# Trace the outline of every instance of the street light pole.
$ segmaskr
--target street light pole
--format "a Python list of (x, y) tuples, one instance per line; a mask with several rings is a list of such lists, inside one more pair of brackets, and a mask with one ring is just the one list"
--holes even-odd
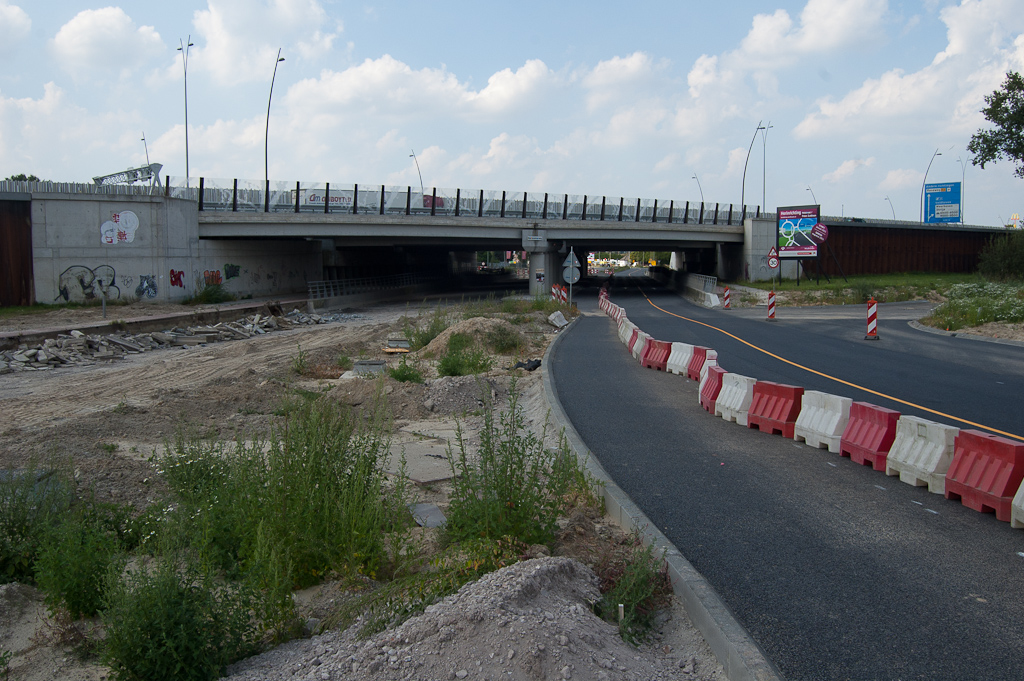
[(927, 176), (935, 156), (943, 154), (937, 148), (933, 154), (926, 169), (926, 170), (922, 184), (920, 207), (920, 220), (923, 224), (925, 216), (924, 214), (925, 208), (925, 188)]
[(418, 163), (418, 160), (415, 154), (414, 149), (411, 149), (410, 157), (412, 157), (416, 166), (420, 182), (421, 188), (421, 201), (423, 200), (424, 194), (424, 189), (422, 177)]
[(894, 208), (890, 198), (886, 195), (885, 200), (890, 203), (890, 207), (892, 211), (894, 222), (896, 219)]
[(744, 167), (743, 178), (743, 185), (741, 191), (741, 206), (745, 206), (745, 178), (749, 161), (749, 157), (752, 149), (753, 144), (759, 131), (764, 129), (762, 125), (763, 120), (758, 122), (758, 124), (749, 146)]
[(268, 158), (269, 136), (269, 124), (272, 96), (278, 63), (283, 62), (285, 59), (280, 56), (281, 48), (279, 48), (277, 56), (275, 60), (275, 64), (272, 77), (272, 81), (268, 98), (268, 103), (265, 138), (265, 190), (269, 183), (269, 169)]
[(704, 197), (701, 185), (700, 184), (699, 179), (696, 173), (695, 172), (691, 179), (695, 179), (697, 182), (701, 197), (701, 202), (703, 205), (704, 201)]
[(814, 200), (815, 204), (819, 204), (818, 203), (815, 196), (813, 191), (809, 185), (808, 185), (806, 190), (810, 192), (812, 196), (812, 200)]
[(965, 179), (966, 165), (958, 155), (957, 161), (962, 166), (962, 178), (960, 192), (960, 220), (961, 224), (964, 224), (964, 213)]
[(763, 167), (762, 190), (762, 207), (767, 211), (766, 204), (765, 192), (766, 178), (766, 141), (767, 131), (773, 127), (769, 121), (768, 125), (762, 129), (763, 153)]
[(176, 50), (182, 52), (183, 58), (184, 94), (185, 135), (186, 176), (186, 188), (189, 188), (189, 156), (188, 133), (187, 102), (187, 71), (188, 53), (189, 49), (193, 44), (190, 39), (190, 34), (184, 43), (179, 38), (179, 48)]

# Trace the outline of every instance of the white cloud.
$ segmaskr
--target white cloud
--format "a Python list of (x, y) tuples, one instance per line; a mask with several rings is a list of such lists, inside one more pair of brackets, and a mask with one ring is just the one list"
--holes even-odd
[(331, 26), (326, 12), (318, 0), (208, 0), (207, 9), (195, 11), (192, 21), (198, 34), (193, 50), (196, 68), (210, 72), (217, 81), (222, 84), (269, 78), (279, 48), (284, 48), (282, 54), (287, 59), (293, 58), (292, 50), (303, 59), (312, 60), (323, 56), (331, 50), (335, 39), (342, 29), (340, 24)]
[(923, 180), (924, 174), (918, 170), (908, 169), (896, 169), (888, 172), (883, 180), (879, 185), (880, 189), (888, 191), (910, 187), (919, 186)]
[(27, 13), (17, 5), (11, 5), (5, 0), (0, 0), (0, 56), (6, 56), (14, 53), (19, 45), (29, 34), (31, 27), (31, 20)]
[(976, 113), (984, 106), (983, 96), (998, 87), (1003, 75), (1024, 52), (1020, 34), (1024, 29), (1024, 13), (1019, 12), (1019, 3), (1012, 0), (963, 0), (960, 6), (944, 8), (939, 16), (947, 24), (947, 46), (927, 66), (909, 74), (900, 69), (893, 69), (876, 78), (870, 78), (838, 100), (827, 97), (817, 101), (817, 110), (808, 114), (795, 128), (797, 138), (821, 137), (834, 134), (874, 136), (884, 127), (888, 133), (916, 134), (923, 130), (940, 130), (947, 134), (962, 135), (980, 122)]
[(551, 82), (553, 75), (542, 60), (534, 59), (528, 61), (515, 72), (507, 68), (492, 75), (488, 80), (488, 85), (478, 93), (468, 93), (467, 100), (486, 112), (501, 112), (525, 105), (539, 92), (546, 82)]
[(692, 97), (696, 98), (700, 96), (704, 88), (715, 83), (718, 79), (717, 67), (718, 65), (718, 57), (704, 54), (697, 59), (688, 74), (687, 79), (689, 87), (689, 93)]
[(875, 161), (875, 157), (870, 157), (866, 159), (852, 159), (844, 161), (833, 171), (822, 176), (822, 179), (831, 184), (834, 184), (849, 177), (860, 167), (870, 167)]
[(649, 55), (642, 52), (636, 52), (626, 57), (615, 56), (611, 59), (600, 61), (582, 80), (584, 87), (588, 90), (587, 99), (588, 108), (592, 110), (614, 101), (629, 100), (631, 92), (643, 89), (653, 72), (653, 62)]
[(154, 57), (164, 50), (164, 44), (153, 26), (138, 26), (120, 7), (107, 7), (102, 9), (82, 11), (60, 28), (52, 41), (52, 49), (62, 68), (76, 76), (84, 76), (107, 72), (114, 72), (125, 76), (137, 68), (149, 58)]

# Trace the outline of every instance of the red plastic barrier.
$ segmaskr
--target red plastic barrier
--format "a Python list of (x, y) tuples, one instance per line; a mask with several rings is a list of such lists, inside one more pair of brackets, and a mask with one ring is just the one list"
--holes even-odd
[(899, 412), (863, 402), (853, 402), (850, 409), (850, 418), (840, 440), (840, 452), (842, 456), (850, 456), (852, 461), (864, 465), (871, 465), (875, 471), (885, 471), (887, 455), (895, 439), (897, 423), (901, 415)]
[(706, 360), (708, 348), (701, 346), (695, 346), (688, 367), (687, 375), (691, 380), (700, 381), (700, 372)]
[(630, 353), (632, 353), (634, 345), (637, 341), (640, 331), (638, 327), (633, 329), (633, 330), (628, 343), (627, 344), (627, 348)]
[(713, 414), (715, 413), (715, 405), (723, 384), (723, 378), (726, 372), (721, 366), (710, 366), (708, 370), (704, 383), (701, 387), (700, 394), (700, 403), (703, 408)]
[(792, 439), (796, 420), (800, 412), (804, 388), (765, 381), (758, 381), (754, 384), (752, 399), (748, 415), (748, 428), (756, 427), (762, 432), (774, 433), (778, 432), (787, 438)]
[(646, 368), (650, 368), (661, 371), (665, 371), (668, 357), (671, 353), (671, 342), (659, 341), (651, 339), (648, 343), (643, 354), (641, 356), (641, 365)]
[(954, 456), (945, 478), (945, 498), (955, 500), (959, 498), (964, 506), (982, 512), (993, 511), (999, 521), (1009, 522), (1011, 518), (1011, 507), (1014, 496), (1024, 479), (1024, 444), (976, 430), (961, 430), (955, 440)]

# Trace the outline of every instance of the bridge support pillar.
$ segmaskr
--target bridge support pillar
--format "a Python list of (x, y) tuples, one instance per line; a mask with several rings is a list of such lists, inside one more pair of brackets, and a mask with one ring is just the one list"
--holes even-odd
[[(522, 249), (528, 253), (529, 263), (529, 292), (531, 296), (543, 296), (549, 294), (551, 285), (557, 282), (561, 271), (557, 245), (548, 241), (545, 229), (540, 229), (535, 226), (530, 229), (524, 229), (522, 233)], [(543, 271), (543, 281), (540, 281), (538, 275)]]

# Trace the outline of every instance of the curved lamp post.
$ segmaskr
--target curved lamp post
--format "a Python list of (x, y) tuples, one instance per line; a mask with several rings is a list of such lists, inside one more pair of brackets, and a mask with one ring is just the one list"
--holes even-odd
[(424, 192), (425, 192), (423, 184), (422, 175), (418, 164), (418, 160), (415, 154), (414, 149), (411, 149), (410, 157), (412, 157), (416, 166), (421, 188), (421, 203), (425, 195)]
[(894, 208), (890, 198), (886, 195), (885, 200), (890, 203), (890, 207), (892, 211), (893, 217), (894, 222), (896, 219)]
[(927, 176), (935, 156), (943, 154), (937, 148), (933, 154), (926, 169), (926, 170), (922, 184), (920, 207), (920, 221), (924, 223), (925, 199), (925, 188)]
[(765, 190), (766, 182), (766, 141), (767, 131), (773, 127), (770, 121), (762, 130), (763, 152), (763, 167), (762, 190), (762, 208), (767, 211)]
[(269, 136), (269, 124), (272, 96), (274, 83), (276, 79), (277, 64), (286, 60), (280, 56), (281, 48), (279, 48), (275, 63), (270, 91), (268, 98), (268, 103), (265, 138), (265, 191), (268, 192), (265, 198), (265, 206), (269, 204), (269, 183), (268, 158)]
[(744, 167), (743, 178), (743, 185), (741, 191), (741, 207), (745, 205), (745, 180), (749, 158), (753, 144), (756, 139), (758, 131), (766, 129), (762, 125), (763, 120), (758, 122), (758, 124), (749, 146)]
[(692, 179), (696, 180), (697, 182), (701, 197), (701, 201), (703, 205), (704, 202), (704, 197), (701, 185), (700, 184), (699, 179), (696, 173), (692, 176)]
[(186, 173), (186, 188), (189, 188), (189, 156), (188, 133), (187, 104), (187, 66), (189, 49), (193, 44), (190, 39), (190, 34), (183, 43), (179, 38), (179, 47), (177, 51), (182, 52), (183, 60), (184, 92), (185, 137)]
[(807, 190), (811, 193), (814, 203), (819, 205), (813, 191), (809, 185), (807, 186)]

